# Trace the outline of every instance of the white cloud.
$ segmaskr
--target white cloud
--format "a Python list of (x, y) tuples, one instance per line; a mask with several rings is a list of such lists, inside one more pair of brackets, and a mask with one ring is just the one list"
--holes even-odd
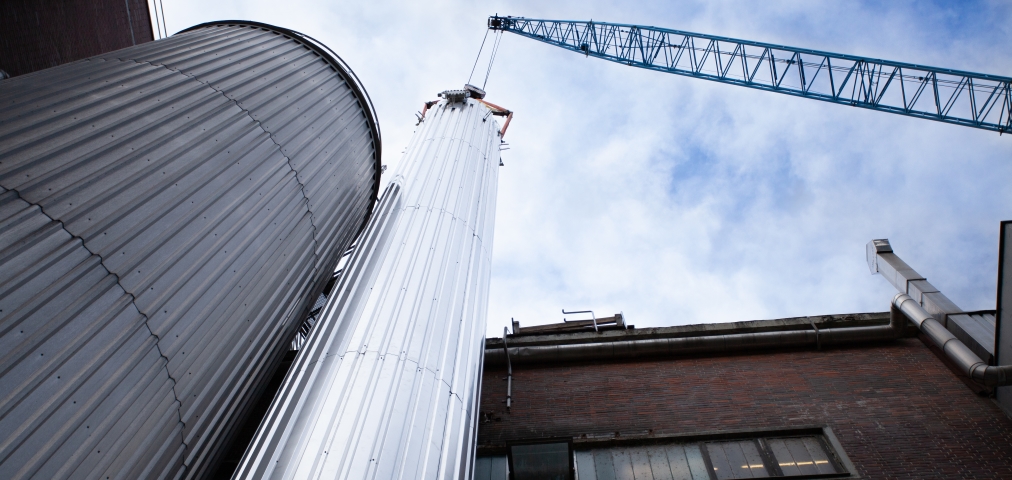
[[(622, 310), (637, 327), (820, 314), (885, 310), (894, 290), (883, 279), (868, 275), (863, 248), (869, 239), (889, 237), (898, 253), (964, 309), (994, 308), (998, 221), (1012, 217), (1012, 139), (987, 132), (683, 78), (588, 58), (509, 34), (503, 40), (488, 83), (489, 99), (517, 112), (506, 138), (511, 144), (501, 170), (488, 333), (497, 336), (512, 316), (525, 325), (560, 321), (560, 308), (592, 308), (603, 316)], [(443, 89), (460, 87), (470, 71), (490, 13), (637, 23), (1004, 75), (1012, 75), (1012, 53), (1003, 48), (1012, 33), (1012, 7), (994, 2), (960, 10), (923, 4), (761, 3), (716, 3), (502, 2), (173, 2), (166, 4), (170, 32), (212, 19), (241, 18), (262, 21), (309, 33), (338, 52), (361, 78), (376, 105), (384, 134), (384, 162), (394, 164), (413, 131), (413, 113)], [(484, 65), (478, 64), (475, 84), (484, 79)]]

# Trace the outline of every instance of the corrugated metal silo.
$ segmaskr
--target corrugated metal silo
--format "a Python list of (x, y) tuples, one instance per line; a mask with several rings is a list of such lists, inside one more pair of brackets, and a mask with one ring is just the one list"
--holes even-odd
[(500, 132), (487, 104), (461, 97), (436, 103), (413, 137), (406, 153), (319, 320), (303, 346), (233, 478), (309, 479), (314, 478), (370, 479), (468, 479), (472, 459), (487, 307), (500, 150)]
[(204, 476), (241, 416), (280, 360), (310, 301), (315, 300), (342, 253), (366, 224), (379, 188), (380, 135), (372, 105), (350, 69), (323, 46), (294, 32), (249, 21), (200, 25), (169, 38), (0, 82), (0, 433), (0, 478), (175, 478)]

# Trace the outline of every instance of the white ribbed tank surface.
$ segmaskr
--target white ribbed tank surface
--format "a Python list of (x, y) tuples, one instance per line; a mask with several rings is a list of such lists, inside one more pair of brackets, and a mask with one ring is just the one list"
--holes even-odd
[(500, 162), (500, 133), (489, 106), (475, 100), (457, 97), (436, 102), (416, 131), (394, 177), (385, 192), (321, 318), (302, 348), (233, 478), (314, 479), (437, 479), (468, 478), (472, 467), (489, 285), (498, 169)]

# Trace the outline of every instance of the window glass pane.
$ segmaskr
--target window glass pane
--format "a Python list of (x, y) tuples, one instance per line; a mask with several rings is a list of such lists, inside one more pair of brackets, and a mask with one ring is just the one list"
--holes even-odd
[(793, 456), (788, 448), (784, 439), (768, 439), (767, 442), (771, 452), (779, 466), (785, 476), (792, 476), (803, 475), (797, 464), (797, 460)]
[(609, 450), (595, 450), (593, 453), (595, 464), (596, 475), (598, 480), (616, 480), (615, 469), (611, 451)]
[(508, 464), (508, 460), (507, 456), (504, 455), (500, 456), (492, 457), (490, 480), (508, 480), (509, 476)]
[(741, 447), (740, 442), (729, 442), (721, 444), (727, 457), (728, 462), (735, 478), (750, 478), (752, 477), (747, 460), (746, 460)]
[(647, 448), (654, 480), (707, 480), (711, 478), (708, 473), (699, 447), (693, 444), (681, 445), (656, 446)]
[(651, 445), (607, 448), (576, 452), (577, 476), (578, 480), (707, 480), (711, 478), (707, 472), (700, 447), (694, 444), (684, 445)]
[(593, 453), (589, 451), (583, 451), (575, 453), (576, 461), (576, 476), (578, 480), (597, 480), (597, 478), (594, 461)]
[(741, 442), (735, 442), (742, 450), (745, 460), (740, 468), (749, 470), (753, 478), (762, 478), (770, 476), (759, 452), (757, 441), (743, 441)]
[(759, 444), (754, 441), (751, 442), (742, 442), (742, 450), (745, 454), (745, 461), (752, 473), (752, 478), (761, 478), (768, 477), (769, 473), (766, 469), (766, 465), (759, 454)]
[[(678, 480), (692, 480), (693, 478), (690, 468), (689, 460), (686, 454), (686, 446), (682, 445), (669, 445), (664, 449), (668, 460), (668, 465), (673, 479)], [(705, 473), (705, 463), (701, 470)], [(702, 458), (699, 454), (699, 461), (702, 462)], [(703, 478), (709, 478), (708, 476)]]
[(570, 472), (569, 447), (567, 443), (551, 443), (553, 444), (521, 445), (511, 447), (514, 475), (515, 480), (568, 480)]
[(820, 474), (831, 473), (837, 473), (834, 463), (830, 459), (828, 453), (820, 442), (814, 437), (807, 437), (802, 439), (804, 444)]
[(701, 449), (698, 445), (685, 445), (684, 450), (685, 456), (691, 472), (691, 480), (710, 480), (711, 477), (707, 469), (705, 461), (703, 457)]
[[(653, 480), (673, 480), (670, 462), (663, 446), (652, 446), (645, 449), (649, 460), (649, 466), (652, 473)], [(680, 460), (684, 463), (684, 457)]]
[(615, 478), (617, 480), (635, 480), (632, 463), (629, 454), (628, 450), (622, 449), (615, 449), (611, 451), (611, 453), (614, 464)]
[(474, 475), (474, 480), (490, 480), (490, 471), (491, 457), (477, 457), (475, 462)]
[(719, 479), (769, 477), (755, 442), (751, 440), (744, 441), (707, 443), (707, 451), (714, 466), (714, 472)]
[(785, 439), (785, 443), (796, 463), (802, 475), (818, 474), (818, 470), (814, 463), (811, 455), (805, 447), (803, 442), (799, 439), (793, 438), (795, 439)]
[(474, 480), (508, 480), (507, 458), (504, 454), (500, 456), (480, 456), (476, 458), (474, 473)]
[[(773, 465), (778, 465), (785, 477), (792, 477), (844, 473), (830, 446), (820, 434), (793, 437), (755, 438), (741, 440), (698, 443), (678, 443), (620, 446), (580, 451), (575, 454), (577, 478), (584, 480), (693, 480), (759, 478), (775, 475)], [(711, 463), (711, 467), (706, 466), (703, 448)], [(565, 460), (559, 456), (560, 465), (565, 465)], [(564, 472), (566, 467), (561, 467), (559, 473)]]
[(736, 478), (723, 448), (718, 444), (711, 444), (707, 446), (707, 450), (713, 469), (714, 473), (719, 480), (730, 479)]
[(773, 455), (785, 476), (813, 475), (818, 474), (839, 473), (834, 463), (821, 442), (815, 437), (809, 437), (770, 439), (767, 442)]
[(629, 450), (630, 458), (632, 464), (633, 476), (634, 480), (643, 479), (653, 480), (653, 478), (649, 457), (645, 448), (635, 448)]

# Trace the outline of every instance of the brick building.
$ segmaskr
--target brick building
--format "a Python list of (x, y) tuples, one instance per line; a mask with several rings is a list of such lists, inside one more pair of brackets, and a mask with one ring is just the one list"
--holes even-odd
[[(629, 470), (633, 468), (638, 447), (686, 445), (714, 444), (786, 437), (821, 437), (834, 451), (841, 473), (870, 478), (1012, 478), (1012, 422), (987, 395), (987, 389), (971, 388), (950, 370), (942, 358), (909, 328), (899, 338), (840, 345), (754, 348), (731, 346), (725, 352), (667, 356), (575, 358), (569, 361), (529, 362), (512, 358), (511, 409), (506, 411), (507, 370), (500, 358), (502, 339), (489, 339), (486, 344), (488, 360), (482, 386), (479, 456), (504, 458), (510, 445), (545, 439), (572, 438), (572, 448), (578, 453), (597, 449), (630, 450)], [(633, 342), (637, 340), (784, 331), (812, 331), (812, 326), (846, 328), (890, 321), (885, 313), (629, 330), (594, 333), (539, 334), (508, 336), (506, 341), (516, 349), (534, 346), (568, 346), (598, 334), (600, 343)], [(673, 478), (653, 474), (645, 478)]]
[[(483, 480), (514, 478), (640, 479), (789, 477), (798, 478), (1012, 478), (1012, 421), (995, 399), (995, 390), (971, 372), (950, 356), (958, 332), (969, 349), (991, 355), (981, 363), (994, 365), (993, 346), (966, 334), (975, 320), (994, 329), (995, 312), (933, 314), (949, 325), (943, 333), (934, 332), (911, 305), (949, 302), (888, 249), (880, 248), (875, 254), (893, 263), (875, 267), (885, 275), (899, 273), (907, 289), (898, 295), (890, 312), (638, 329), (626, 326), (621, 315), (597, 320), (597, 333), (589, 321), (524, 328), (515, 323), (512, 335), (486, 340), (475, 478)], [(909, 298), (920, 288), (921, 301), (912, 303)]]
[(147, 0), (6, 0), (0, 3), (0, 68), (10, 76), (17, 76), (154, 40)]

